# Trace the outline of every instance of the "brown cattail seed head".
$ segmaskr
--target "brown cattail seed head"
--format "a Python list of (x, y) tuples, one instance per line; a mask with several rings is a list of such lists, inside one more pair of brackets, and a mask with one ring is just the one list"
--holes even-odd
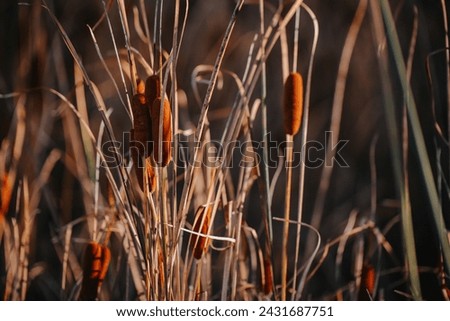
[(103, 281), (106, 275), (110, 261), (111, 257), (110, 251), (107, 247), (96, 242), (90, 242), (87, 247), (85, 253), (84, 257), (83, 270), (83, 278), (81, 291), (80, 296), (80, 300), (95, 300), (97, 296), (98, 289), (100, 288)]
[(0, 220), (5, 217), (8, 211), (11, 199), (12, 193), (12, 185), (13, 185), (9, 176), (6, 172), (3, 178), (0, 178)]
[(303, 83), (302, 76), (297, 72), (290, 74), (287, 79), (285, 83), (284, 90), (284, 125), (286, 134), (294, 135), (298, 132), (300, 128), (302, 115), (303, 111)]
[[(130, 151), (139, 185), (143, 191), (144, 179), (143, 173), (144, 163), (143, 159), (147, 158), (150, 154), (152, 150), (152, 125), (145, 95), (138, 93), (132, 97), (132, 110), (134, 118), (134, 126), (131, 132)], [(142, 88), (138, 90), (144, 90)]]
[(143, 80), (139, 78), (137, 80), (137, 84), (136, 91), (138, 94), (145, 95), (145, 84)]
[[(171, 158), (172, 127), (171, 120), (171, 110), (169, 101), (165, 99), (161, 109), (161, 98), (157, 98), (153, 103), (151, 111), (152, 126), (154, 142), (153, 147), (153, 156), (156, 163), (160, 166), (164, 167), (170, 162)], [(160, 128), (159, 123), (161, 110), (162, 112), (162, 134), (160, 137)], [(160, 144), (162, 147), (162, 157), (160, 160), (159, 149)]]
[(160, 79), (158, 75), (153, 75), (149, 77), (148, 77), (146, 81), (145, 88), (145, 96), (150, 108), (152, 108), (153, 103), (156, 99), (161, 97), (161, 84)]
[(266, 258), (264, 258), (264, 293), (267, 295), (273, 292), (273, 274), (272, 265), (270, 260)]
[(141, 144), (137, 144), (140, 153), (140, 157), (147, 158), (151, 151), (147, 148), (152, 147), (150, 143), (152, 139), (152, 125), (150, 117), (150, 114), (148, 110), (145, 96), (141, 94), (135, 94), (132, 99), (132, 110), (134, 118), (134, 138), (132, 138)]
[(133, 113), (134, 120), (134, 124), (133, 128), (137, 139), (142, 137), (139, 136), (143, 134), (141, 143), (145, 144), (151, 124), (150, 119), (150, 114), (147, 108), (146, 100), (144, 95), (140, 94), (135, 94), (131, 102), (131, 109)]
[[(196, 215), (194, 220), (194, 224), (193, 231), (197, 233), (208, 234), (209, 227), (211, 222), (211, 218), (212, 206), (200, 206), (197, 210)], [(204, 251), (205, 253), (209, 245), (209, 240), (207, 237), (196, 235), (198, 234), (192, 234), (191, 242), (193, 250), (193, 254), (196, 259), (201, 259)]]
[(364, 287), (371, 296), (373, 295), (375, 289), (375, 285), (376, 275), (375, 269), (372, 265), (368, 265), (364, 267), (363, 272), (362, 278), (363, 280), (363, 285)]

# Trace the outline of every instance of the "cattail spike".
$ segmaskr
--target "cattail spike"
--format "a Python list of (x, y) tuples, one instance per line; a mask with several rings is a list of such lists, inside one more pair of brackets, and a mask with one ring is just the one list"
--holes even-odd
[(146, 159), (150, 154), (153, 148), (152, 145), (152, 125), (145, 95), (138, 93), (133, 96), (132, 101), (132, 110), (134, 118), (134, 126), (131, 132), (130, 151), (134, 164), (135, 171), (140, 188), (143, 190), (144, 182), (144, 178), (143, 173), (144, 163), (143, 159)]
[(264, 292), (266, 295), (271, 294), (273, 290), (273, 274), (272, 265), (270, 260), (266, 258), (264, 258), (264, 280), (263, 284)]
[[(157, 165), (164, 167), (167, 166), (171, 159), (172, 126), (171, 121), (171, 110), (169, 101), (166, 99), (164, 100), (162, 112), (163, 112), (162, 123), (162, 135), (160, 138), (159, 131), (159, 123), (161, 108), (161, 98), (157, 98), (153, 103), (151, 111), (152, 126), (154, 142), (153, 147), (153, 156)], [(159, 145), (163, 146), (162, 147), (162, 159), (160, 159), (159, 152)]]
[(147, 158), (151, 151), (148, 148), (152, 139), (152, 125), (150, 117), (150, 114), (148, 110), (145, 96), (141, 94), (135, 94), (132, 99), (132, 110), (134, 118), (134, 139), (140, 143), (138, 148), (140, 153), (141, 153), (140, 157)]
[(158, 75), (153, 75), (149, 77), (148, 77), (146, 81), (145, 88), (145, 96), (151, 110), (154, 100), (161, 97), (161, 84), (160, 79)]
[(95, 300), (99, 289), (106, 275), (111, 257), (110, 251), (107, 247), (96, 242), (90, 242), (87, 247), (85, 253), (83, 267), (83, 278), (80, 296), (80, 300)]
[(301, 75), (297, 72), (290, 74), (287, 79), (285, 83), (284, 90), (284, 126), (286, 134), (294, 136), (298, 132), (300, 128), (302, 115), (303, 111), (303, 80)]
[(138, 94), (145, 95), (145, 84), (143, 80), (139, 78), (138, 77), (137, 82), (136, 90)]
[[(194, 224), (193, 231), (197, 233), (208, 234), (209, 227), (211, 222), (211, 214), (212, 210), (211, 206), (200, 206), (197, 210), (195, 219), (194, 220)], [(199, 260), (207, 249), (209, 245), (209, 239), (206, 237), (193, 234), (192, 233), (191, 245), (192, 243), (193, 254), (195, 258)]]
[(367, 265), (363, 270), (362, 276), (363, 282), (362, 282), (364, 287), (369, 295), (372, 296), (374, 293), (375, 289), (375, 285), (376, 275), (375, 268), (371, 265)]
[(7, 173), (5, 173), (3, 178), (4, 179), (0, 181), (0, 188), (1, 186), (0, 193), (0, 220), (6, 217), (10, 204), (12, 193), (13, 184), (10, 177)]

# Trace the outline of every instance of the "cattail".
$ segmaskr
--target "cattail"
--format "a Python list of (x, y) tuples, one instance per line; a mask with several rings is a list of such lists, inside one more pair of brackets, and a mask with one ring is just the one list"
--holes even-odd
[(160, 79), (158, 75), (153, 75), (149, 77), (148, 77), (145, 84), (145, 96), (151, 110), (154, 100), (161, 97), (161, 84)]
[(150, 151), (148, 147), (149, 142), (151, 142), (152, 125), (149, 112), (147, 106), (147, 102), (145, 96), (142, 94), (135, 94), (132, 99), (132, 110), (134, 118), (134, 139), (141, 144), (139, 144), (139, 150), (142, 154), (139, 156), (145, 158), (149, 156)]
[(156, 180), (155, 171), (151, 163), (150, 158), (147, 158), (146, 161), (146, 173), (148, 181), (148, 191), (150, 192), (154, 192), (156, 188)]
[(303, 109), (303, 83), (302, 76), (297, 72), (290, 74), (287, 79), (285, 83), (284, 90), (284, 125), (286, 134), (294, 135), (298, 132), (300, 128)]
[(98, 243), (94, 242), (90, 242), (87, 247), (85, 253), (84, 257), (83, 270), (83, 278), (81, 291), (80, 296), (80, 300), (95, 300), (97, 296), (98, 291), (106, 275), (110, 261), (111, 256), (110, 251), (107, 247)]
[(136, 92), (139, 94), (145, 95), (145, 84), (143, 80), (139, 78), (138, 77), (137, 82)]
[(269, 259), (265, 258), (264, 261), (264, 283), (263, 285), (264, 289), (264, 293), (267, 295), (273, 292), (273, 273), (271, 261)]
[[(133, 96), (132, 101), (132, 110), (134, 118), (134, 126), (131, 132), (130, 150), (132, 159), (133, 159), (135, 171), (140, 188), (143, 190), (144, 180), (143, 172), (144, 164), (143, 159), (147, 158), (151, 151), (152, 147), (151, 128), (152, 124), (145, 97), (145, 95), (138, 93)], [(138, 85), (138, 91), (142, 91), (144, 88), (139, 88), (142, 83)]]
[[(172, 125), (171, 122), (171, 110), (169, 101), (166, 99), (164, 100), (162, 112), (163, 112), (162, 123), (162, 135), (160, 138), (159, 131), (159, 123), (161, 107), (161, 98), (157, 98), (153, 103), (151, 111), (152, 126), (154, 142), (153, 145), (153, 156), (157, 164), (164, 167), (170, 162), (171, 158)], [(162, 147), (162, 159), (160, 159), (159, 150), (160, 144)]]
[[(204, 234), (208, 234), (209, 227), (211, 222), (211, 213), (212, 209), (211, 206), (201, 206), (197, 209), (193, 230), (194, 232)], [(193, 254), (196, 259), (201, 259), (204, 251), (205, 253), (209, 245), (209, 240), (207, 237), (196, 235), (198, 234), (192, 234), (191, 242), (193, 249)]]
[(0, 219), (4, 218), (6, 215), (8, 211), (11, 199), (12, 191), (12, 186), (11, 182), (7, 173), (5, 173), (3, 178), (0, 182), (0, 188), (1, 186), (0, 193)]
[(375, 288), (375, 282), (376, 278), (375, 269), (372, 265), (368, 265), (364, 267), (362, 275), (362, 283), (364, 287), (370, 296), (372, 296), (374, 292)]

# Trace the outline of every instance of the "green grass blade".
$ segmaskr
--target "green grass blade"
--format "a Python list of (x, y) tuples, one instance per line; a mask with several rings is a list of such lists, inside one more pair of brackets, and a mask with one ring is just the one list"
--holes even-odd
[(380, 2), (383, 17), (385, 21), (388, 40), (392, 48), (393, 56), (400, 80), (407, 107), (413, 137), (422, 174), (431, 208), (434, 221), (441, 245), (444, 258), (444, 262), (447, 268), (450, 269), (450, 247), (444, 222), (438, 194), (427, 151), (418, 115), (416, 106), (411, 89), (406, 77), (405, 63), (403, 58), (399, 40), (391, 10), (388, 1), (382, 0)]

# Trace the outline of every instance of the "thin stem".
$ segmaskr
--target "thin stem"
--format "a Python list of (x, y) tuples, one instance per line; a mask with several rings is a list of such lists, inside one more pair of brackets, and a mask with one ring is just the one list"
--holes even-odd
[(293, 149), (293, 135), (286, 135), (286, 165), (287, 175), (285, 195), (284, 222), (283, 228), (282, 251), (281, 283), (282, 287), (281, 294), (281, 300), (284, 301), (286, 300), (287, 290), (287, 282), (288, 260), (288, 247), (289, 231), (290, 209), (291, 194), (292, 184), (292, 171)]

